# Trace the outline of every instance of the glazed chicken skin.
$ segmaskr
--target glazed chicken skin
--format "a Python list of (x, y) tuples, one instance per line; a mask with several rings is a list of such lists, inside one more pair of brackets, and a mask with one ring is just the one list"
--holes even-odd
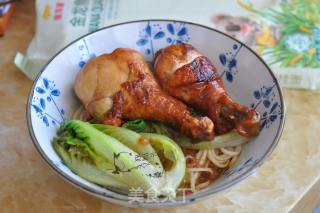
[(148, 66), (141, 55), (137, 52), (130, 49), (118, 48), (110, 54), (104, 54), (96, 58), (89, 61), (77, 76), (74, 86), (75, 93), (82, 102), (86, 110), (94, 117), (103, 121), (104, 124), (109, 124), (119, 126), (122, 124), (124, 119), (136, 119), (157, 120), (171, 125), (185, 134), (193, 138), (205, 140), (213, 138), (214, 134), (213, 123), (208, 117), (204, 117), (196, 116), (189, 110), (185, 104), (164, 92), (158, 84)]
[(225, 90), (224, 85), (216, 69), (209, 59), (204, 56), (192, 46), (188, 44), (172, 45), (158, 51), (154, 63), (155, 75), (163, 89), (171, 95), (203, 112), (213, 121), (216, 134), (223, 134), (235, 128), (239, 134), (249, 137), (258, 135), (260, 128), (260, 117), (256, 110), (245, 107), (233, 101)]

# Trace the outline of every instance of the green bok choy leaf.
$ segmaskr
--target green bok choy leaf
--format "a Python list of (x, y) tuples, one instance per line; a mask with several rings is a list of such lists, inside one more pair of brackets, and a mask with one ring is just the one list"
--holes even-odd
[(156, 190), (163, 186), (164, 182), (163, 177), (153, 178), (149, 176), (160, 171), (156, 168), (136, 152), (129, 148), (118, 140), (98, 130), (89, 123), (77, 120), (71, 120), (63, 123), (60, 127), (57, 133), (57, 137), (53, 141), (53, 146), (62, 159), (69, 168), (83, 178), (95, 183), (108, 187), (117, 187), (128, 190), (133, 187), (135, 188), (140, 187), (145, 190), (152, 188)]

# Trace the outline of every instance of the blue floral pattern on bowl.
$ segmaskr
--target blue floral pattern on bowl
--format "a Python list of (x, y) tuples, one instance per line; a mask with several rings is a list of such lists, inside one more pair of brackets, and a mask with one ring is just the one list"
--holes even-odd
[[(35, 94), (32, 99), (32, 107), (35, 111), (37, 115), (38, 118), (49, 128), (50, 124), (55, 125), (59, 124), (65, 119), (64, 116), (65, 112), (63, 108), (58, 106), (55, 100), (55, 98), (59, 97), (61, 93), (59, 89), (56, 88), (56, 84), (52, 81), (48, 79), (44, 77), (38, 82), (42, 82), (42, 85), (37, 84), (36, 88), (35, 89)], [(49, 104), (53, 105), (60, 116), (58, 117), (54, 115), (47, 111), (48, 106)]]
[(162, 27), (158, 24), (150, 24), (150, 22), (148, 22), (144, 29), (139, 33), (139, 39), (136, 43), (136, 45), (140, 46), (145, 48), (145, 54), (150, 55), (151, 55), (153, 58), (155, 53), (154, 46), (154, 42), (165, 37), (165, 32), (164, 32)]
[(147, 22), (147, 24), (139, 33), (139, 38), (136, 42), (136, 46), (143, 47), (146, 55), (150, 55), (154, 57), (156, 49), (155, 46), (155, 42), (165, 39), (168, 44), (172, 44), (187, 43), (190, 39), (189, 35), (188, 34), (188, 30), (185, 23), (171, 22), (167, 24), (165, 25), (167, 26), (162, 26), (159, 24), (150, 24), (150, 22)]
[(281, 109), (281, 104), (277, 101), (275, 99), (276, 95), (274, 89), (276, 85), (275, 81), (272, 86), (263, 86), (257, 90), (253, 91), (253, 95), (256, 100), (256, 102), (251, 104), (251, 108), (257, 109), (258, 107), (262, 108), (263, 114), (262, 112), (261, 123), (261, 129), (268, 128), (279, 118), (280, 119), (284, 118), (283, 117), (283, 113)]
[(188, 33), (188, 29), (185, 23), (171, 22), (173, 23), (168, 23), (166, 26), (168, 36), (167, 36), (166, 40), (169, 45), (173, 44), (186, 43), (190, 40), (190, 37)]
[(84, 66), (87, 62), (89, 60), (96, 57), (95, 53), (91, 52), (88, 45), (85, 39), (82, 39), (77, 42), (77, 48), (79, 52), (80, 55), (80, 59), (78, 64), (80, 68), (84, 67)]
[(224, 67), (224, 69), (221, 75), (221, 76), (223, 79), (225, 75), (227, 81), (229, 82), (233, 82), (235, 74), (236, 76), (238, 72), (237, 65), (237, 58), (236, 58), (242, 46), (241, 44), (233, 44), (231, 50), (224, 53), (222, 53), (219, 55), (219, 59), (221, 63)]

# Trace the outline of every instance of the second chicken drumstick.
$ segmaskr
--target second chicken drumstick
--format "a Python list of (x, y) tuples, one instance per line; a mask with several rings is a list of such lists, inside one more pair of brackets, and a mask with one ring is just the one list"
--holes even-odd
[(171, 95), (183, 101), (208, 115), (214, 123), (216, 134), (224, 134), (234, 128), (243, 136), (257, 136), (260, 130), (260, 117), (256, 110), (241, 105), (233, 101), (224, 88), (224, 85), (216, 69), (212, 63), (192, 46), (188, 44), (172, 45), (158, 51), (156, 57), (154, 65), (156, 78), (158, 79), (162, 87)]

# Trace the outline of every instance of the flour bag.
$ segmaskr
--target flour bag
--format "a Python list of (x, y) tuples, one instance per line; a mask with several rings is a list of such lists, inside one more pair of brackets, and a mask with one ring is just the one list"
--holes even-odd
[(250, 47), (260, 55), (272, 69), (283, 87), (314, 89), (320, 89), (320, 12), (320, 5), (318, 0), (229, 0), (222, 1), (218, 0), (188, 1), (182, 0), (134, 0), (36, 0), (36, 33), (25, 54), (17, 53), (15, 63), (30, 79), (34, 79), (50, 59), (64, 47), (76, 39), (86, 34), (97, 30), (109, 25), (135, 20), (152, 19), (174, 19), (201, 24), (218, 29), (238, 39)]

